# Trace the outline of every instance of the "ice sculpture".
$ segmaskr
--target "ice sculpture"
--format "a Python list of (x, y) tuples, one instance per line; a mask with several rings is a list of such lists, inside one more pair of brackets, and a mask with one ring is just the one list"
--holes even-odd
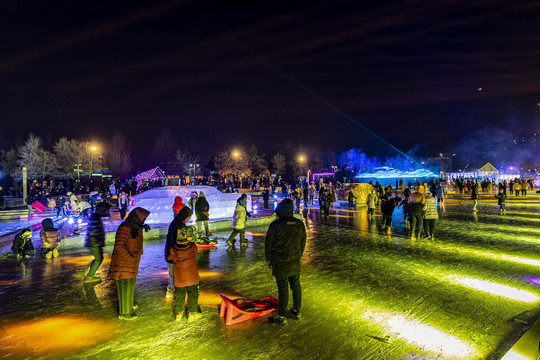
[[(212, 186), (170, 186), (151, 189), (139, 194), (130, 197), (129, 209), (141, 207), (151, 211), (145, 223), (170, 223), (173, 219), (172, 205), (176, 196), (181, 196), (184, 203), (188, 206), (191, 193), (196, 190), (197, 194), (201, 191), (204, 193), (210, 206), (210, 221), (221, 219), (232, 219), (237, 200), (242, 195), (238, 193), (223, 193)], [(252, 210), (251, 196), (248, 195), (247, 207), (248, 211)], [(195, 221), (195, 214), (191, 219)]]

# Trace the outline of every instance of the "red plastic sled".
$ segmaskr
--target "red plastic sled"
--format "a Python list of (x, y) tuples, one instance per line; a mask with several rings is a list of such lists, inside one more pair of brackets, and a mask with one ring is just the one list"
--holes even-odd
[(220, 317), (225, 317), (225, 324), (230, 325), (252, 319), (269, 314), (278, 308), (278, 300), (271, 296), (266, 297), (256, 301), (244, 301), (240, 299), (232, 300), (223, 294), (220, 294), (222, 300), (220, 308)]
[(35, 201), (31, 206), (39, 212), (42, 213), (45, 211), (43, 210), (48, 210), (48, 208), (44, 205), (41, 203), (37, 201)]
[(202, 244), (196, 243), (197, 248), (200, 248), (201, 249), (214, 247), (217, 243), (213, 244)]

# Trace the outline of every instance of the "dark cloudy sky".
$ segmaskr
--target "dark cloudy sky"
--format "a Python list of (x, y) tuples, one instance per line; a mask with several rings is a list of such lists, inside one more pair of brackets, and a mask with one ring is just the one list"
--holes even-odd
[(504, 1), (333, 1), (302, 3), (294, 1), (62, 1), (1, 1), (0, 24), (0, 114), (3, 143), (24, 138), (29, 131), (41, 136), (107, 139), (117, 130), (124, 131), (138, 154), (151, 150), (155, 135), (168, 128), (180, 144), (205, 155), (231, 144), (254, 144), (268, 153), (290, 142), (321, 151), (352, 147), (373, 146), (357, 121), (405, 151), (421, 143), (426, 151), (439, 152), (458, 140), (463, 133), (499, 120), (506, 112), (519, 111), (534, 115), (517, 119), (524, 128), (537, 126), (533, 111), (540, 99), (540, 2)]

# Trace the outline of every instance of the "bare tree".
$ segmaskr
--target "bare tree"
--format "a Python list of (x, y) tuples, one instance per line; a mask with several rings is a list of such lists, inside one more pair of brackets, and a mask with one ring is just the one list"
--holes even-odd
[(23, 146), (18, 149), (19, 155), (19, 166), (27, 168), (27, 172), (30, 177), (38, 177), (42, 178), (48, 175), (52, 175), (57, 167), (56, 160), (53, 154), (43, 149), (41, 139), (31, 133)]
[(111, 147), (107, 153), (106, 159), (107, 165), (111, 172), (115, 177), (124, 177), (130, 174), (133, 169), (133, 163), (131, 153), (131, 148), (125, 136), (120, 132), (116, 132), (112, 139), (112, 143)]
[(68, 175), (68, 176), (74, 173), (74, 166), (81, 163), (81, 156), (83, 151), (81, 143), (79, 141), (63, 137), (58, 140), (54, 146), (54, 150), (57, 160), (57, 164), (61, 174)]
[(186, 173), (189, 169), (191, 164), (195, 164), (199, 163), (201, 159), (200, 156), (192, 154), (186, 149), (183, 150), (177, 149), (175, 155), (176, 164), (179, 168), (182, 173)]
[(14, 178), (20, 174), (20, 168), (18, 162), (18, 155), (16, 150), (12, 148), (8, 151), (4, 150), (1, 150), (0, 157), (0, 165), (4, 173)]
[(283, 175), (286, 168), (286, 159), (284, 155), (280, 152), (277, 152), (272, 158), (272, 165), (276, 174), (279, 175)]
[(156, 138), (154, 148), (154, 152), (158, 159), (165, 163), (165, 167), (167, 174), (169, 171), (169, 163), (171, 159), (172, 159), (177, 148), (177, 143), (173, 136), (171, 135), (172, 131), (168, 129), (164, 129)]
[(83, 142), (73, 139), (68, 139), (64, 137), (58, 140), (54, 147), (58, 168), (61, 174), (68, 176), (75, 174), (74, 168), (76, 164), (81, 164), (82, 168), (88, 171), (90, 170), (90, 164), (92, 161), (92, 166), (93, 170), (98, 170), (103, 167), (102, 160), (102, 154), (99, 146), (97, 151), (92, 151), (91, 149), (93, 145), (91, 142)]
[(230, 155), (228, 151), (222, 151), (220, 152), (216, 152), (212, 157), (214, 165), (215, 171), (221, 176), (225, 176), (229, 174), (233, 173), (234, 165), (234, 161)]
[(247, 158), (248, 166), (252, 175), (256, 176), (265, 175), (269, 175), (268, 162), (263, 154), (259, 154), (258, 150), (253, 144), (247, 154)]

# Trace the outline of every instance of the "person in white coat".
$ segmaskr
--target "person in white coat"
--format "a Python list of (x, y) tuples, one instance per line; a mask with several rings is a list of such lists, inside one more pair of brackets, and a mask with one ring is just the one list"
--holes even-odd
[(226, 243), (230, 246), (233, 246), (235, 241), (235, 236), (240, 233), (240, 246), (247, 246), (247, 242), (245, 239), (245, 229), (247, 217), (247, 213), (246, 209), (247, 201), (242, 198), (237, 204), (233, 217), (232, 224), (233, 230)]

